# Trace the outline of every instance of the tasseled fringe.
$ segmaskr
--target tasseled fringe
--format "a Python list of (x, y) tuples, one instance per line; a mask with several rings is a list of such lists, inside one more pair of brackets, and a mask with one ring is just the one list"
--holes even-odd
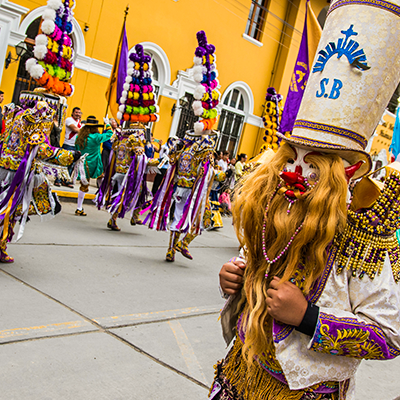
[(243, 345), (240, 339), (236, 338), (234, 345), (227, 358), (223, 366), (223, 373), (229, 381), (236, 389), (245, 400), (251, 400), (255, 399), (262, 400), (300, 400), (306, 392), (302, 390), (290, 390), (288, 386), (275, 378), (258, 364), (254, 362), (249, 369), (246, 361), (242, 355), (242, 349)]
[(218, 370), (220, 364), (222, 364), (223, 360), (222, 360), (218, 362), (214, 366), (215, 371), (214, 375), (214, 379), (212, 385), (210, 387), (209, 391), (208, 398), (210, 397), (214, 386), (214, 383), (218, 376), (219, 371)]

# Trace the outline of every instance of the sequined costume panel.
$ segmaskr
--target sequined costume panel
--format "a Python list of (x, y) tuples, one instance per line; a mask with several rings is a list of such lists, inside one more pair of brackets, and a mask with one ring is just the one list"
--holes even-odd
[(132, 131), (128, 131), (130, 134), (124, 134), (124, 132), (118, 132), (110, 139), (113, 143), (113, 149), (116, 156), (115, 160), (115, 164), (116, 172), (121, 174), (125, 174), (127, 173), (132, 162), (134, 152), (142, 154), (144, 152), (145, 140), (142, 130), (138, 132), (132, 135)]
[(59, 165), (67, 166), (73, 163), (73, 154), (69, 151), (63, 149), (51, 147), (48, 143), (48, 135), (53, 124), (52, 120), (44, 120), (40, 110), (35, 110), (29, 109), (22, 112), (18, 113), (13, 120), (8, 122), (6, 131), (4, 135), (4, 141), (2, 145), (0, 164), (0, 168), (12, 171), (16, 171), (25, 155), (29, 145), (31, 147), (38, 145), (37, 158), (43, 160)]
[(25, 137), (23, 129), (24, 127), (24, 122), (20, 117), (13, 125), (4, 135), (4, 141), (2, 147), (2, 156), (0, 160), (0, 167), (9, 170), (15, 171), (18, 169), (19, 165), (25, 154), (28, 144)]
[(192, 188), (201, 170), (201, 164), (203, 163), (212, 155), (216, 145), (216, 141), (215, 137), (201, 136), (199, 137), (186, 135), (183, 141), (183, 149), (179, 151), (179, 156), (175, 151), (170, 151), (170, 156), (171, 162), (178, 162), (178, 164), (175, 181), (178, 186), (185, 188)]

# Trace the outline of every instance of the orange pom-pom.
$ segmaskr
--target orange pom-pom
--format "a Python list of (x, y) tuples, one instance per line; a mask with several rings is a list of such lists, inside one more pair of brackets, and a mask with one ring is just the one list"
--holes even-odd
[(50, 76), (47, 72), (48, 71), (44, 71), (44, 73), (40, 79), (36, 80), (40, 86), (45, 86), (47, 83)]
[(139, 114), (140, 115), (137, 115), (139, 123), (140, 122), (145, 122), (145, 115), (143, 115)]
[(63, 94), (64, 90), (64, 83), (62, 82), (56, 77), (57, 78), (53, 78), (52, 88), (51, 86), (51, 88), (54, 93), (59, 94)]
[(131, 114), (133, 115), (130, 115), (130, 121), (133, 122), (138, 122), (139, 120), (139, 115), (135, 114)]
[(72, 88), (70, 84), (69, 83), (65, 83), (64, 86), (64, 90), (63, 95), (65, 96), (67, 96), (71, 95), (72, 91)]
[(148, 123), (146, 122), (150, 122), (150, 115), (143, 115), (143, 122)]
[(45, 86), (47, 89), (51, 90), (53, 88), (54, 84), (54, 79), (53, 77), (49, 75), (47, 82)]
[(150, 122), (156, 122), (157, 120), (157, 116), (155, 114), (151, 114), (150, 117)]
[(130, 119), (130, 115), (126, 113), (124, 113), (123, 116), (123, 120), (125, 121), (129, 121)]

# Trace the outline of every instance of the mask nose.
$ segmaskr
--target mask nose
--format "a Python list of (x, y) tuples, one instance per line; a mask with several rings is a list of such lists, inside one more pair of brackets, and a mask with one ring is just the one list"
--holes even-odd
[(295, 172), (299, 174), (300, 175), (302, 175), (303, 171), (302, 170), (302, 166), (300, 165), (296, 165), (295, 170)]

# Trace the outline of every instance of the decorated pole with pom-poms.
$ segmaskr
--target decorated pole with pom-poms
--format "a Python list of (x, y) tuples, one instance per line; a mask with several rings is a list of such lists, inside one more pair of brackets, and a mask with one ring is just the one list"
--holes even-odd
[(264, 151), (268, 149), (272, 149), (276, 152), (278, 150), (280, 141), (276, 133), (279, 129), (280, 121), (282, 113), (283, 108), (282, 103), (282, 95), (278, 94), (275, 89), (276, 88), (271, 87), (267, 89), (265, 109), (265, 114), (263, 118), (265, 128), (265, 133), (263, 139), (264, 143), (261, 148), (261, 151)]
[(217, 79), (218, 73), (216, 65), (215, 45), (208, 44), (206, 35), (204, 31), (199, 31), (197, 34), (198, 46), (195, 52), (193, 74), (194, 80), (199, 83), (194, 92), (194, 98), (197, 100), (193, 102), (193, 108), (195, 115), (202, 119), (194, 124), (194, 130), (196, 134), (201, 134), (204, 132), (212, 130), (216, 122), (218, 114), (217, 106), (219, 103), (220, 94), (217, 88), (219, 84)]
[(34, 57), (27, 60), (26, 65), (26, 69), (33, 79), (42, 87), (46, 88), (49, 92), (64, 96), (71, 96), (74, 90), (73, 86), (69, 83), (73, 73), (73, 55), (72, 42), (70, 36), (73, 29), (72, 20), (75, 4), (75, 0), (48, 0), (42, 19), (41, 29), (42, 33), (35, 38)]
[(121, 97), (119, 101), (119, 111), (117, 117), (121, 122), (140, 122), (145, 124), (149, 122), (156, 122), (160, 118), (157, 114), (159, 110), (155, 100), (154, 89), (152, 82), (152, 74), (150, 69), (151, 65), (151, 57), (144, 54), (143, 45), (137, 44), (135, 47), (135, 52), (131, 53), (129, 57), (128, 69)]

